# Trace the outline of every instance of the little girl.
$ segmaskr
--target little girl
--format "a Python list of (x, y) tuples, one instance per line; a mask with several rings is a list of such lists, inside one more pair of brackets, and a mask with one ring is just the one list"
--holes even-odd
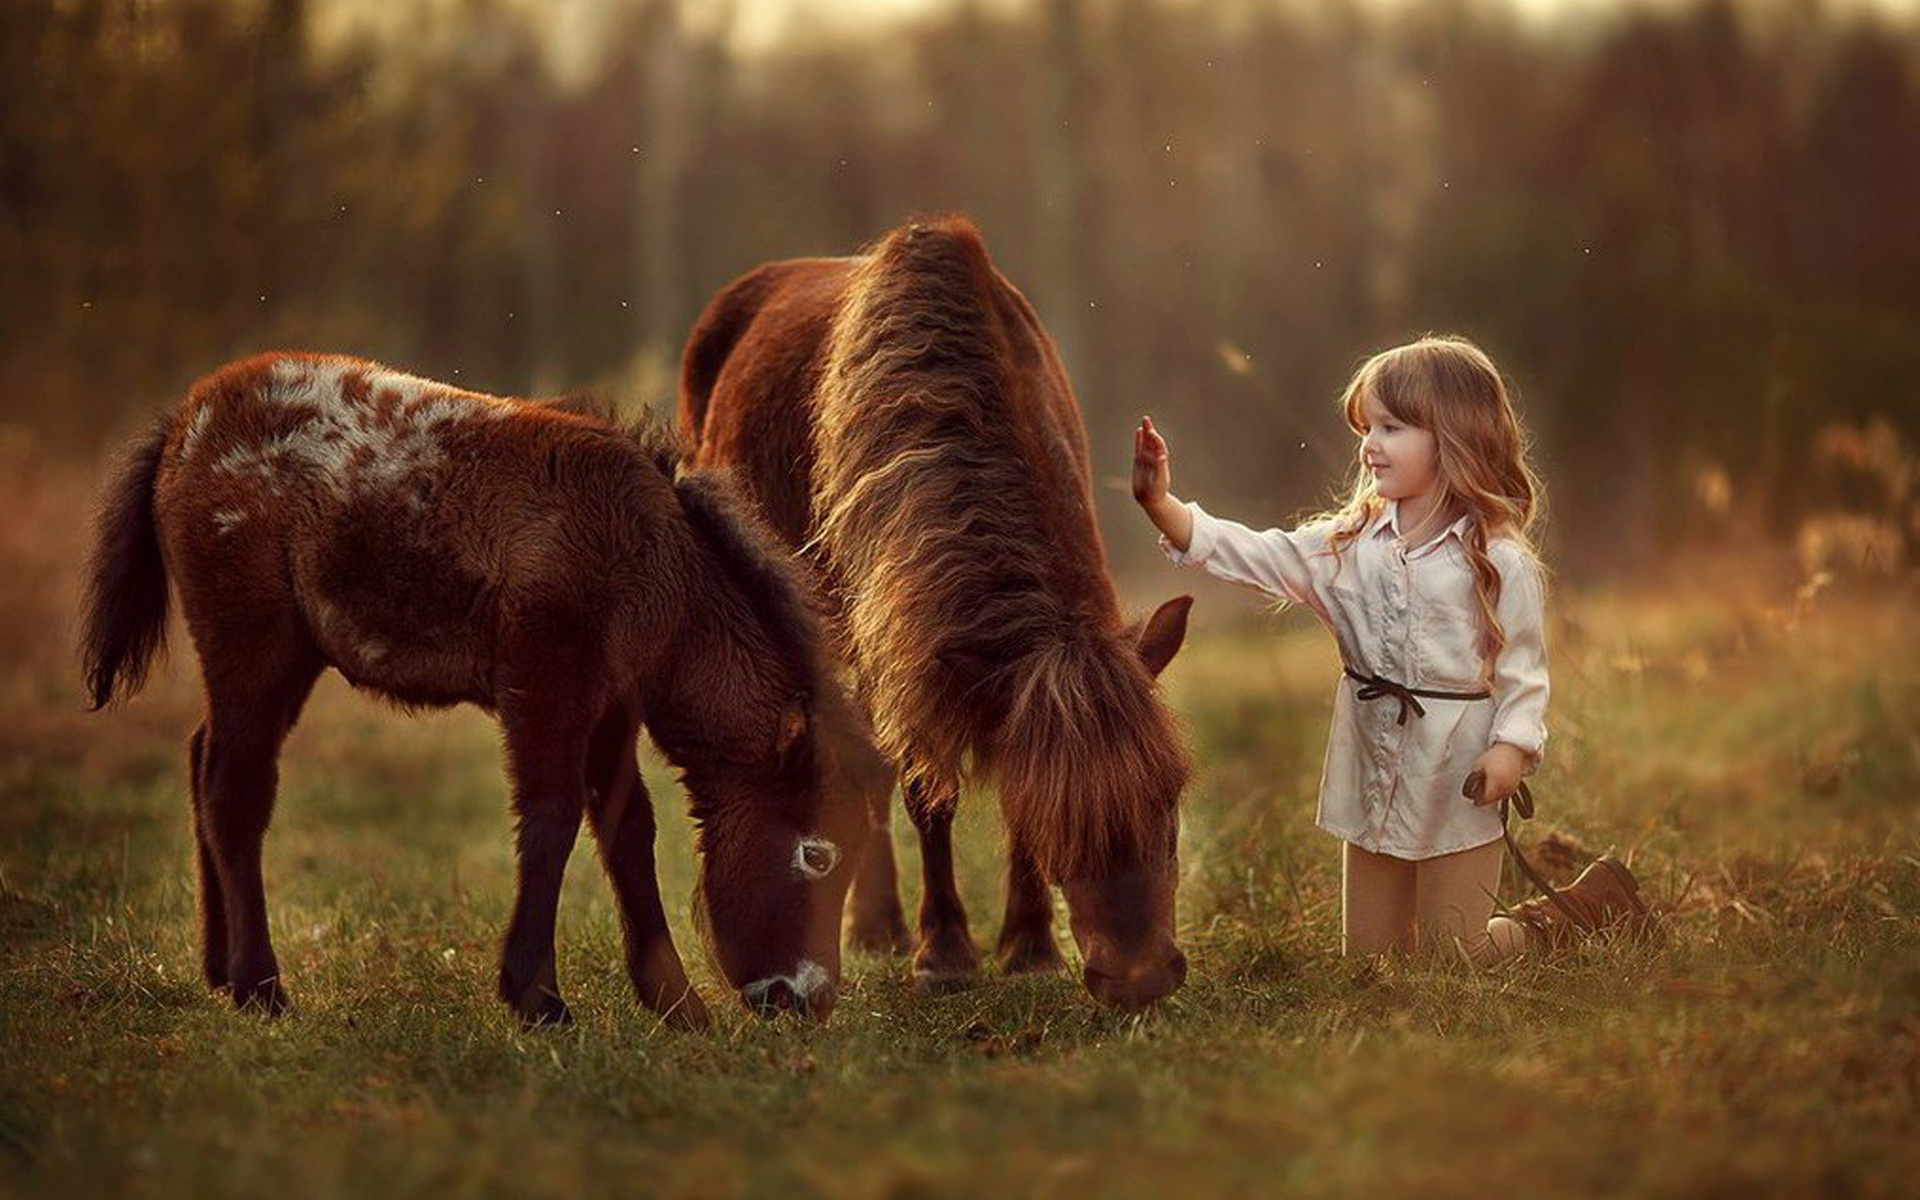
[(1624, 864), (1603, 857), (1550, 905), (1538, 899), (1498, 917), (1492, 915), (1503, 862), (1502, 821), (1494, 803), (1510, 795), (1541, 760), (1549, 686), (1544, 637), (1542, 570), (1530, 541), (1541, 486), (1525, 460), (1522, 434), (1501, 376), (1487, 356), (1464, 338), (1429, 337), (1369, 358), (1351, 379), (1342, 399), (1345, 418), (1360, 440), (1356, 478), (1345, 505), (1294, 530), (1255, 531), (1172, 496), (1167, 444), (1146, 417), (1135, 432), (1134, 495), (1158, 529), (1170, 559), (1310, 608), (1334, 634), (1344, 664), (1324, 766), (1317, 824), (1343, 839), (1343, 945), (1349, 955), (1428, 946), (1455, 947), (1480, 966), (1563, 941), (1574, 930), (1645, 912)]

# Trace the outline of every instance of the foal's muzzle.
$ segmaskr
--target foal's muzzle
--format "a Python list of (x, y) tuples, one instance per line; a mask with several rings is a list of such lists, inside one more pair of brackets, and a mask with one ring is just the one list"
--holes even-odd
[(832, 979), (826, 970), (810, 960), (803, 960), (792, 975), (765, 978), (743, 986), (740, 993), (744, 1004), (757, 1015), (771, 1018), (785, 1012), (800, 1014), (824, 1023), (835, 1004), (836, 990)]

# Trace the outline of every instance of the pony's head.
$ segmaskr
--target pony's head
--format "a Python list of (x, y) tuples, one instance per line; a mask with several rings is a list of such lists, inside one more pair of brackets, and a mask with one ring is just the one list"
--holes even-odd
[(1174, 938), (1179, 800), (1190, 769), (1184, 747), (1170, 716), (1154, 694), (1153, 681), (1183, 642), (1192, 598), (1182, 596), (1111, 637), (1093, 636), (1083, 647), (1068, 643), (1060, 664), (1027, 665), (1004, 726), (1002, 751), (996, 758), (1009, 837), (1031, 854), (1047, 878), (1061, 887), (1069, 912), (1070, 926), (1084, 963), (1083, 980), (1091, 996), (1125, 1010), (1142, 1008), (1174, 992), (1184, 981), (1187, 963)]

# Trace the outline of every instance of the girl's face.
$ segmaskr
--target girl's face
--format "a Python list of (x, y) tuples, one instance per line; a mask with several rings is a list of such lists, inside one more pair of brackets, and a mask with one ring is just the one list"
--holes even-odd
[(1436, 443), (1432, 431), (1408, 425), (1388, 411), (1370, 392), (1362, 397), (1362, 414), (1367, 428), (1360, 445), (1361, 461), (1371, 469), (1379, 494), (1387, 499), (1405, 501), (1425, 494), (1436, 485), (1438, 477)]

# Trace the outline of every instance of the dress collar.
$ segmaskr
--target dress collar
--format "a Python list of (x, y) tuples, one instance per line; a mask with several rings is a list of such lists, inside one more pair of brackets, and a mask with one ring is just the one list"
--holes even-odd
[[(1398, 500), (1388, 500), (1364, 532), (1367, 537), (1388, 536), (1397, 539), (1401, 537), (1398, 515)], [(1415, 553), (1426, 553), (1437, 547), (1449, 536), (1463, 538), (1472, 521), (1471, 514), (1463, 514), (1447, 527), (1417, 547), (1408, 548)]]

